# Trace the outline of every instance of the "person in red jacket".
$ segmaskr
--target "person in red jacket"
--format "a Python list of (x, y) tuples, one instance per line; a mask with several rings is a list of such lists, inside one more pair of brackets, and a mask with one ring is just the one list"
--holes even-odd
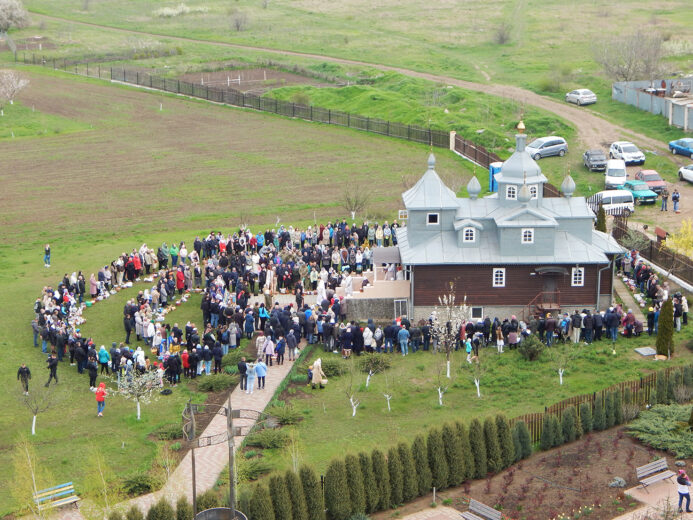
[(96, 396), (97, 408), (98, 417), (103, 417), (103, 411), (105, 407), (105, 397), (108, 395), (106, 390), (105, 383), (101, 382), (98, 387), (95, 391)]
[(179, 266), (176, 273), (176, 287), (178, 290), (179, 294), (182, 294), (185, 287), (185, 275), (182, 266)]
[(190, 374), (189, 354), (187, 350), (187, 349), (184, 349), (181, 355), (181, 360), (183, 368), (184, 376), (189, 378)]

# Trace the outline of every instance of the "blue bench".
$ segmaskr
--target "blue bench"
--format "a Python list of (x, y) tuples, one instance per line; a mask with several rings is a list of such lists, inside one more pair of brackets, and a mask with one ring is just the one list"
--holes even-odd
[(33, 497), (39, 511), (41, 511), (74, 503), (81, 499), (77, 496), (76, 497), (74, 486), (72, 482), (68, 482), (54, 487), (45, 489), (37, 492)]

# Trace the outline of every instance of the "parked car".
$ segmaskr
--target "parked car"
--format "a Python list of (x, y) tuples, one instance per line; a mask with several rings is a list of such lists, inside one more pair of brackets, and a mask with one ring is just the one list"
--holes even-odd
[(563, 138), (555, 136), (548, 136), (536, 139), (524, 148), (534, 160), (538, 160), (544, 157), (556, 155), (563, 157), (568, 151), (567, 142)]
[(596, 215), (601, 205), (604, 209), (608, 214), (620, 214), (628, 216), (634, 211), (634, 198), (631, 192), (623, 190), (605, 190), (597, 193), (587, 199), (588, 204)]
[(612, 143), (609, 152), (609, 157), (613, 159), (622, 159), (627, 165), (638, 164), (642, 165), (645, 161), (645, 155), (633, 143), (624, 141)]
[(647, 184), (643, 181), (637, 180), (627, 180), (623, 186), (619, 187), (620, 190), (630, 191), (634, 197), (635, 204), (645, 204), (649, 203), (654, 204), (657, 198), (657, 194), (655, 192), (648, 188)]
[(669, 142), (669, 148), (672, 154), (676, 155), (677, 154), (693, 157), (693, 138), (684, 138)]
[(635, 175), (635, 179), (638, 180), (644, 181), (651, 190), (658, 194), (660, 194), (667, 186), (665, 181), (661, 177), (659, 173), (655, 170), (641, 170)]
[(583, 155), (583, 164), (591, 171), (606, 171), (607, 161), (606, 156), (602, 150), (596, 149), (585, 151)]
[(684, 166), (679, 169), (678, 174), (680, 180), (685, 180), (693, 183), (693, 164), (689, 164), (691, 165)]
[(566, 102), (574, 103), (580, 106), (581, 105), (593, 104), (597, 102), (597, 97), (595, 93), (588, 89), (576, 89), (566, 94)]
[(607, 161), (605, 173), (605, 189), (610, 190), (617, 189), (625, 183), (627, 179), (627, 174), (625, 162), (619, 159), (611, 159)]

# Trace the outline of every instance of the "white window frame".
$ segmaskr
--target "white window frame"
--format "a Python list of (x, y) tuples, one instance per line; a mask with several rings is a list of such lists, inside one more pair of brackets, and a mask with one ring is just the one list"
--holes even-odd
[(492, 287), (497, 288), (502, 288), (506, 286), (506, 268), (493, 268), (492, 273)]
[(584, 287), (585, 283), (585, 267), (573, 267), (571, 271), (571, 287)]
[[(464, 228), (463, 229), (463, 242), (466, 243), (474, 243), (476, 240), (476, 234), (477, 230), (473, 227), (466, 227)], [(471, 237), (469, 239), (468, 237), (468, 233), (471, 233)]]
[[(435, 213), (431, 212), (433, 213), (427, 213), (426, 221), (426, 225), (429, 226), (438, 226), (440, 223), (440, 215), (439, 213)], [(436, 222), (432, 223), (431, 221), (430, 223), (430, 218), (435, 215)]]
[[(471, 316), (473, 320), (483, 319), (483, 307), (472, 307), (471, 310)], [(479, 311), (477, 312), (474, 311)]]
[[(518, 191), (516, 186), (512, 185), (508, 185), (507, 187), (506, 185), (506, 199), (509, 200), (517, 200), (517, 195)], [(512, 194), (511, 196), (511, 192), (512, 190)]]
[[(534, 236), (535, 232), (534, 228), (522, 228), (521, 231), (521, 243), (524, 245), (534, 244)], [(527, 236), (528, 239), (526, 239), (526, 234)]]
[(533, 184), (529, 186), (529, 190), (531, 195), (531, 200), (537, 200), (538, 198), (539, 187), (537, 184)]
[(399, 220), (407, 220), (408, 218), (408, 210), (404, 209), (406, 210), (399, 210), (398, 215)]

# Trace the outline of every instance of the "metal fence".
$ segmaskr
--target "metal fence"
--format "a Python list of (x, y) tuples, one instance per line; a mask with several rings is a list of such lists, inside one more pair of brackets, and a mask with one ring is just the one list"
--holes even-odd
[(500, 162), (501, 160), (497, 155), (476, 144), (457, 135), (455, 135), (454, 142), (454, 150), (482, 167), (488, 168), (491, 163), (496, 162)]
[[(633, 106), (656, 115), (660, 115), (667, 118), (670, 124), (688, 131), (693, 130), (693, 98), (690, 94), (693, 90), (693, 79), (668, 79), (665, 80), (618, 82), (612, 84), (612, 98), (616, 100)], [(685, 97), (677, 98), (670, 97), (677, 91), (682, 92)]]

